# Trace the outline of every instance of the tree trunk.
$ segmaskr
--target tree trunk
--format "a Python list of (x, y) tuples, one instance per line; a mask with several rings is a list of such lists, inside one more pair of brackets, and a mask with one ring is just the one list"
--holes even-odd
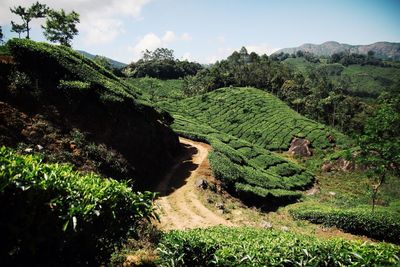
[(372, 186), (372, 191), (373, 189), (372, 196), (372, 213), (374, 213), (377, 199), (379, 189), (382, 185), (383, 184), (385, 179), (385, 175), (383, 174), (381, 174), (379, 178), (378, 184)]

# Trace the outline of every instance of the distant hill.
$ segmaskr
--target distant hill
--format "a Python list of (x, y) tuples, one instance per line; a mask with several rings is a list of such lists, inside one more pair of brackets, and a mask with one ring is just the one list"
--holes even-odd
[[(111, 59), (107, 57), (105, 57), (113, 67), (119, 69), (123, 68), (129, 64), (124, 63)], [(92, 59), (96, 57), (96, 55), (91, 54), (85, 51), (79, 50), (75, 50), (79, 53), (82, 54), (87, 57), (87, 58)]]
[(329, 41), (319, 45), (315, 44), (304, 44), (298, 47), (290, 48), (284, 48), (277, 51), (273, 54), (281, 53), (280, 52), (292, 54), (298, 51), (310, 52), (318, 56), (330, 56), (335, 53), (349, 51), (350, 53), (367, 54), (370, 50), (375, 52), (375, 56), (379, 58), (386, 59), (400, 60), (400, 43), (382, 42), (378, 42), (368, 45), (354, 45), (344, 44), (333, 41)]

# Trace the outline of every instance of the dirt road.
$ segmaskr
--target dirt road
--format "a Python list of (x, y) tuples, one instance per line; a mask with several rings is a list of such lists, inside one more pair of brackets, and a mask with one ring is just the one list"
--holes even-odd
[(160, 223), (157, 224), (159, 228), (164, 230), (181, 229), (186, 229), (219, 225), (231, 225), (233, 224), (203, 205), (198, 196), (198, 189), (195, 184), (198, 179), (213, 179), (209, 166), (207, 156), (211, 148), (209, 145), (180, 137), (180, 141), (183, 145), (185, 149), (185, 154), (181, 159), (171, 170), (157, 188), (160, 195), (155, 204), (159, 207)]

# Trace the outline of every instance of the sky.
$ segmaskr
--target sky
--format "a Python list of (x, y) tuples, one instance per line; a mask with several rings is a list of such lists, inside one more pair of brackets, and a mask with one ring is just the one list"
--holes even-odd
[[(173, 49), (176, 57), (207, 64), (225, 58), (243, 46), (250, 52), (254, 51), (259, 54), (270, 54), (281, 48), (295, 47), (305, 43), (320, 44), (327, 41), (336, 41), (349, 44), (369, 44), (379, 41), (400, 42), (400, 0), (56, 0), (40, 0), (52, 9), (64, 9), (69, 12), (73, 10), (80, 14), (79, 35), (75, 37), (72, 43), (73, 48), (108, 57), (126, 63), (139, 60), (144, 49), (153, 50), (159, 47)], [(37, 0), (0, 0), (0, 24), (6, 39), (17, 37), (17, 34), (10, 32), (10, 21), (21, 22), (19, 17), (11, 13), (9, 8), (17, 5), (28, 6)], [(44, 23), (43, 18), (32, 21), (31, 39), (45, 42), (40, 25)]]

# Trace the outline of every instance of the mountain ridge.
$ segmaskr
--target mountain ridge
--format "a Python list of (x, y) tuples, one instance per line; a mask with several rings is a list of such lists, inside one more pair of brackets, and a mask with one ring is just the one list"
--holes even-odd
[(309, 52), (314, 54), (318, 56), (330, 56), (335, 53), (345, 52), (361, 54), (367, 54), (369, 50), (374, 52), (376, 57), (386, 59), (400, 60), (400, 43), (392, 42), (381, 41), (366, 45), (352, 45), (338, 42), (334, 41), (328, 41), (321, 44), (317, 44), (307, 43), (301, 45), (297, 47), (287, 48), (283, 48), (278, 50), (273, 54), (286, 53), (293, 54), (298, 51)]

